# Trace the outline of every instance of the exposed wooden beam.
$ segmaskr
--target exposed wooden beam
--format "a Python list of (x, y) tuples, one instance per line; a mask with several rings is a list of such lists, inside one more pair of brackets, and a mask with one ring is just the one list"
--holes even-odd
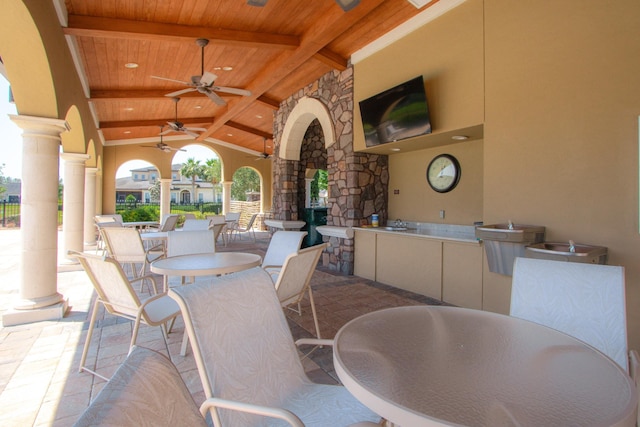
[[(184, 89), (184, 87), (178, 87), (180, 88), (168, 89), (140, 89), (128, 90), (106, 89), (90, 89), (90, 100), (105, 100), (138, 99), (161, 98), (166, 98), (171, 99), (171, 97), (167, 97), (166, 94), (177, 90)], [(196, 91), (180, 94), (180, 98), (202, 97), (203, 99), (207, 99), (202, 94)], [(240, 95), (225, 93), (217, 93), (223, 98), (232, 98), (239, 97)]]
[(340, 71), (344, 71), (348, 65), (348, 59), (344, 58), (338, 54), (326, 48), (324, 48), (312, 56), (316, 59), (331, 67), (336, 69)]
[(263, 105), (267, 106), (276, 110), (279, 109), (280, 105), (280, 101), (276, 100), (265, 95), (262, 95), (257, 98), (257, 101), (263, 104)]
[[(173, 91), (179, 90), (180, 88), (174, 89), (147, 89), (125, 90), (101, 89), (90, 89), (90, 100), (107, 100), (111, 99), (115, 100), (122, 99), (138, 99), (161, 98), (169, 98), (164, 95)], [(202, 97), (203, 95), (197, 92), (191, 92), (180, 95), (180, 98), (198, 97)], [(225, 98), (228, 94), (224, 94)]]
[(273, 135), (270, 133), (262, 131), (261, 130), (232, 121), (226, 121), (225, 125), (239, 130), (259, 136), (266, 139), (273, 139)]
[(212, 125), (196, 139), (201, 141), (221, 128), (227, 121), (231, 120), (251, 105), (257, 98), (265, 93), (285, 78), (291, 71), (296, 69), (324, 48), (333, 40), (349, 29), (355, 23), (364, 18), (381, 4), (385, 0), (368, 0), (346, 14), (338, 7), (331, 8), (328, 12), (314, 23), (302, 36), (300, 46), (293, 51), (284, 51), (275, 59), (265, 66), (261, 73), (254, 78), (251, 85), (247, 89), (253, 92), (251, 96), (243, 97), (229, 107), (226, 113), (220, 115)]
[[(99, 129), (127, 128), (132, 127), (150, 127), (154, 126), (156, 127), (165, 125), (169, 122), (174, 122), (176, 118), (172, 117), (172, 118), (145, 120), (113, 121), (100, 122)], [(212, 124), (214, 122), (213, 118), (182, 118), (178, 120), (185, 125), (203, 125), (207, 126)]]
[(216, 44), (273, 47), (289, 49), (296, 49), (300, 43), (299, 38), (295, 36), (267, 33), (252, 32), (205, 27), (120, 19), (75, 15), (68, 15), (68, 27), (63, 28), (64, 33), (70, 35), (92, 37), (119, 38), (125, 39), (130, 38), (153, 41), (192, 41), (198, 38), (208, 38), (211, 44)]

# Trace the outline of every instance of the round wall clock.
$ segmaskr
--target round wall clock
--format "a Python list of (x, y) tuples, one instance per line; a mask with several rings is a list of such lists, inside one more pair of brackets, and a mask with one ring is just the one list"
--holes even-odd
[(440, 193), (448, 192), (455, 188), (460, 179), (461, 171), (460, 165), (456, 158), (448, 154), (440, 154), (432, 159), (428, 166), (426, 173), (427, 181), (433, 190)]

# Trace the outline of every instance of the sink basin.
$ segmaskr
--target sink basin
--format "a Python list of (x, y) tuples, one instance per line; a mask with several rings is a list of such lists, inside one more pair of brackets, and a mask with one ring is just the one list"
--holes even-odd
[(516, 243), (538, 243), (544, 240), (545, 227), (519, 224), (512, 224), (510, 229), (510, 224), (495, 224), (491, 225), (485, 225), (476, 227), (476, 238), (484, 240), (492, 240)]
[(608, 251), (606, 247), (596, 246), (581, 244), (574, 244), (575, 252), (571, 252), (569, 243), (561, 243), (545, 242), (530, 245), (526, 247), (526, 257), (533, 258), (553, 260), (573, 262), (601, 264), (606, 264)]
[(407, 231), (407, 228), (405, 227), (398, 227), (388, 226), (384, 229), (391, 231)]

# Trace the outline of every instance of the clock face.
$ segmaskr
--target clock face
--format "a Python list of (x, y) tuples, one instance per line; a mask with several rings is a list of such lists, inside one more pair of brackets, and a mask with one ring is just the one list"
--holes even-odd
[(448, 154), (441, 154), (432, 159), (427, 169), (426, 176), (428, 182), (432, 189), (438, 192), (442, 193), (450, 191), (458, 184), (461, 171), (459, 163), (456, 158)]

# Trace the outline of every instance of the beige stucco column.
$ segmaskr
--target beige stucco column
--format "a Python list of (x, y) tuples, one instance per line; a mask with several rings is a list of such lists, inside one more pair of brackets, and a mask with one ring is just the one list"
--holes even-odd
[(96, 215), (96, 197), (97, 191), (96, 182), (97, 168), (85, 168), (85, 183), (84, 188), (85, 192), (84, 199), (84, 243), (87, 245), (95, 245), (96, 239), (94, 220), (94, 216)]
[(224, 181), (220, 184), (222, 184), (223, 192), (223, 199), (222, 214), (225, 215), (229, 212), (229, 210), (231, 202), (231, 189), (232, 181)]
[(168, 178), (161, 178), (160, 181), (160, 221), (165, 215), (170, 214), (170, 201), (171, 201), (170, 197), (171, 185), (172, 179)]
[(57, 291), (58, 177), (60, 134), (69, 129), (65, 120), (27, 116), (13, 115), (9, 117), (22, 129), (23, 149), (21, 202), (21, 249), (19, 298), (14, 305), (14, 309), (3, 313), (3, 324), (6, 326), (45, 320), (59, 319), (63, 317), (67, 307), (66, 299)]
[(70, 261), (77, 262), (75, 259), (67, 255), (68, 250), (82, 252), (84, 249), (84, 206), (85, 184), (85, 163), (91, 156), (79, 153), (61, 153), (61, 159), (65, 162), (63, 206), (63, 230), (64, 252), (66, 258)]
[(98, 169), (96, 173), (95, 184), (95, 214), (102, 214), (102, 196), (103, 192), (102, 191), (103, 179), (102, 170)]

